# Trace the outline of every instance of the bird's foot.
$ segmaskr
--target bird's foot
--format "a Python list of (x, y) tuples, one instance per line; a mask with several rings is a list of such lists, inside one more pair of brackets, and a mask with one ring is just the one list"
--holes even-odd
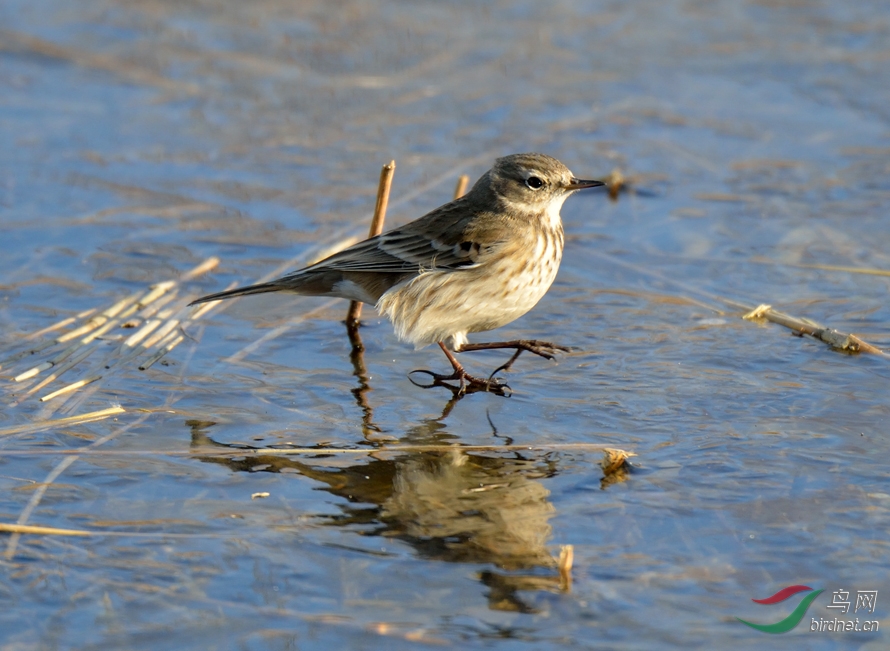
[(571, 352), (572, 349), (569, 347), (538, 340), (519, 340), (517, 350), (524, 350), (535, 354), (550, 360), (554, 359), (557, 353), (562, 352)]
[(548, 359), (554, 359), (557, 353), (562, 352), (571, 352), (571, 348), (549, 342), (537, 340), (513, 340), (504, 342), (479, 343), (475, 344), (469, 343), (465, 344), (461, 347), (459, 352), (465, 352), (481, 350), (506, 349), (514, 349), (517, 353), (514, 358), (523, 351), (527, 351)]
[(460, 352), (467, 352), (477, 350), (508, 349), (515, 349), (514, 353), (506, 363), (496, 368), (489, 378), (490, 382), (497, 373), (509, 370), (524, 350), (530, 352), (550, 360), (554, 359), (558, 352), (570, 352), (571, 348), (547, 342), (536, 340), (512, 340), (514, 341), (471, 344), (465, 344), (461, 347)]
[[(512, 393), (509, 385), (491, 376), (487, 379), (483, 379), (472, 376), (461, 368), (450, 374), (440, 374), (424, 369), (415, 370), (409, 373), (409, 380), (418, 387), (429, 388), (436, 386), (441, 386), (449, 389), (457, 396), (480, 392), (489, 392), (500, 396), (509, 397)], [(420, 373), (427, 375), (433, 380), (428, 385), (416, 380), (411, 376)], [(457, 385), (452, 383), (457, 380)]]

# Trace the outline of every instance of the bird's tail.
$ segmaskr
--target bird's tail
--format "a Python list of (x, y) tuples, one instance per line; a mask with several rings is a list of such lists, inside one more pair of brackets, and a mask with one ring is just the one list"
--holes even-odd
[(204, 296), (193, 301), (189, 305), (194, 305), (218, 300), (222, 300), (241, 296), (279, 291), (283, 289), (281, 285), (274, 282), (268, 282), (220, 292)]

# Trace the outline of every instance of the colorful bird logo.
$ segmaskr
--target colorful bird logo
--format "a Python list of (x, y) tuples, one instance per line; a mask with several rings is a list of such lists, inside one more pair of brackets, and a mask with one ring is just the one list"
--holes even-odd
[[(819, 589), (806, 596), (798, 605), (790, 615), (778, 622), (766, 625), (753, 623), (737, 617), (736, 619), (750, 627), (762, 632), (774, 634), (786, 633), (798, 625), (803, 618), (810, 605), (823, 590)], [(797, 593), (811, 591), (810, 587), (802, 585), (793, 585), (780, 590), (770, 597), (763, 599), (751, 599), (756, 603), (767, 605), (771, 605), (782, 602)]]

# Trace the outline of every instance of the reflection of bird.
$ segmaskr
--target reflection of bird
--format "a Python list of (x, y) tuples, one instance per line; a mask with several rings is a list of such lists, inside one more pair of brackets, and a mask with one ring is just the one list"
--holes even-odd
[(545, 545), (552, 532), (548, 521), (554, 514), (555, 508), (548, 498), (550, 493), (541, 482), (528, 476), (534, 474), (534, 463), (522, 460), (496, 461), (455, 451), (441, 456), (404, 457), (397, 466), (392, 495), (382, 504), (380, 519), (386, 522), (398, 522), (407, 536), (419, 540), (435, 540), (443, 559), (476, 562), (491, 562), (508, 569), (552, 566), (556, 563)]
[(549, 156), (531, 153), (500, 157), (467, 194), (398, 229), (367, 239), (318, 263), (272, 281), (201, 297), (196, 303), (267, 292), (288, 291), (307, 295), (334, 296), (373, 304), (393, 322), (397, 336), (420, 347), (437, 342), (453, 365), (452, 375), (432, 375), (435, 380), (459, 380), (462, 390), (467, 382), (475, 388), (487, 389), (492, 383), (469, 376), (445, 344), (447, 340), (455, 352), (508, 347), (517, 351), (508, 363), (496, 370), (507, 369), (524, 349), (549, 359), (562, 347), (532, 339), (469, 345), (467, 333), (487, 331), (508, 324), (528, 311), (543, 297), (556, 276), (563, 250), (563, 230), (559, 212), (564, 200), (576, 190), (603, 185), (600, 181), (577, 180), (563, 163)]

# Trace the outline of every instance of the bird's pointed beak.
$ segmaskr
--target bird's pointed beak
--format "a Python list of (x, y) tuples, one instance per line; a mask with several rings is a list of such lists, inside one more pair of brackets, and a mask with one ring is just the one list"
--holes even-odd
[(595, 180), (582, 180), (573, 177), (570, 182), (565, 188), (570, 191), (574, 191), (607, 185), (604, 182)]

